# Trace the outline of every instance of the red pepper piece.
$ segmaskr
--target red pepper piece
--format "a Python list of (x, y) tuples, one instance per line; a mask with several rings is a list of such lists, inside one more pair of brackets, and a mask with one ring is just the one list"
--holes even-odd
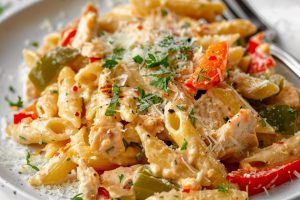
[(19, 123), (24, 119), (29, 117), (34, 120), (35, 119), (39, 117), (35, 114), (33, 113), (20, 112), (22, 113), (14, 114), (14, 124), (18, 124)]
[(89, 59), (90, 64), (91, 63), (96, 62), (96, 61), (101, 60), (101, 58), (91, 57)]
[(226, 42), (221, 42), (214, 44), (210, 45), (206, 51), (205, 55), (203, 57), (200, 61), (193, 75), (192, 76), (185, 84), (188, 88), (194, 91), (197, 89), (200, 90), (206, 90), (211, 88), (214, 87), (220, 83), (223, 78), (226, 68), (227, 61), (228, 55), (228, 43)]
[(14, 124), (18, 124), (19, 123), (24, 119), (29, 117), (33, 120), (37, 119), (38, 117), (38, 113), (36, 109), (36, 103), (35, 101), (32, 105), (24, 109), (19, 113), (18, 114), (14, 114)]
[(227, 178), (230, 182), (238, 185), (240, 189), (244, 191), (248, 191), (249, 195), (253, 195), (261, 192), (266, 189), (270, 189), (274, 187), (282, 184), (295, 178), (300, 171), (300, 160), (295, 160), (295, 161), (285, 164), (278, 166), (272, 168), (260, 169), (256, 171), (248, 171), (242, 170), (234, 171), (228, 174)]
[[(75, 36), (77, 32), (77, 29), (71, 29), (70, 31), (63, 32), (62, 38), (63, 38), (62, 44), (60, 44), (64, 47), (68, 46), (71, 42)], [(65, 34), (67, 32), (68, 35), (66, 37)]]

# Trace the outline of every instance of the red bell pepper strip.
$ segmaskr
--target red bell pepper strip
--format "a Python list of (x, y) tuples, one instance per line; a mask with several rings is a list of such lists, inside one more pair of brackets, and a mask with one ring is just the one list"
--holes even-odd
[[(62, 40), (61, 46), (64, 47), (68, 46), (71, 42), (75, 36), (77, 32), (77, 29), (75, 28), (73, 28), (67, 31), (64, 31), (62, 34), (63, 42)], [(67, 34), (65, 37), (66, 32)]]
[(230, 182), (238, 185), (241, 190), (247, 191), (249, 195), (253, 195), (261, 192), (266, 189), (270, 189), (274, 187), (282, 184), (295, 178), (300, 171), (300, 160), (295, 160), (295, 161), (285, 164), (271, 168), (264, 169), (260, 169), (256, 171), (250, 171), (242, 170), (234, 171), (228, 174), (227, 178)]
[(14, 115), (14, 124), (18, 124), (19, 123), (24, 119), (29, 117), (34, 120), (38, 118), (38, 114), (36, 108), (36, 103), (35, 101), (32, 105), (26, 108), (19, 113), (15, 114)]
[(258, 51), (257, 49), (260, 45), (264, 43), (264, 34), (261, 32), (256, 35), (252, 37), (249, 41), (247, 51), (248, 49), (248, 52), (251, 56), (251, 61), (250, 66), (248, 70), (248, 73), (253, 74), (263, 72), (270, 68), (274, 67), (276, 63), (275, 62), (271, 55), (267, 54), (264, 54)]
[(192, 76), (185, 84), (188, 88), (195, 91), (196, 89), (201, 90), (206, 90), (215, 86), (219, 84), (224, 77), (228, 56), (228, 43), (226, 42), (221, 42), (219, 43), (213, 44), (208, 47), (205, 54), (200, 61), (193, 75)]

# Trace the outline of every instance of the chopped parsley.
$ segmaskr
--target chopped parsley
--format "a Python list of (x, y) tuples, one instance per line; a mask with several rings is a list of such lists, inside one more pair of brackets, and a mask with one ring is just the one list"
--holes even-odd
[(155, 54), (149, 53), (148, 52), (148, 56), (145, 61), (146, 65), (148, 68), (152, 68), (160, 66), (168, 67), (169, 65), (168, 59), (168, 55), (162, 57), (161, 59), (157, 58), (158, 56), (153, 55)]
[(192, 108), (188, 115), (189, 119), (194, 127), (195, 127), (196, 118), (195, 117), (194, 108)]
[(134, 62), (138, 64), (142, 64), (143, 62), (143, 58), (139, 55), (135, 55), (137, 56), (133, 57)]
[(10, 85), (8, 89), (9, 89), (10, 92), (15, 93), (15, 91), (14, 87)]
[(138, 92), (139, 96), (138, 103), (138, 110), (140, 113), (144, 113), (147, 112), (150, 107), (155, 104), (159, 104), (159, 103), (163, 102), (163, 99), (160, 97), (156, 95), (152, 94), (146, 94), (144, 90), (142, 88), (138, 87)]
[(117, 59), (121, 60), (122, 59), (125, 52), (125, 49), (123, 48), (115, 48), (113, 51), (113, 56), (116, 60)]
[(184, 141), (180, 149), (181, 151), (182, 149), (182, 151), (187, 149), (188, 143), (188, 142), (184, 137)]
[(120, 88), (116, 85), (114, 84), (112, 87), (112, 91), (113, 95), (110, 103), (105, 113), (106, 116), (114, 116), (116, 112), (116, 109), (120, 104), (118, 100), (119, 98)]
[(125, 52), (125, 49), (123, 48), (116, 48), (114, 49), (113, 50), (113, 55), (109, 58), (105, 59), (105, 61), (103, 65), (104, 68), (112, 69), (113, 68), (118, 64), (118, 60), (121, 60), (122, 59)]
[(82, 200), (84, 199), (80, 196), (84, 195), (81, 193), (79, 194), (78, 194), (71, 198), (70, 200)]
[(231, 188), (233, 187), (229, 184), (224, 185), (226, 184), (224, 184), (222, 184), (218, 186), (217, 189), (219, 192), (227, 193), (228, 192), (230, 188)]
[(39, 171), (39, 168), (31, 164), (30, 159), (31, 155), (28, 151), (27, 153), (26, 158), (26, 165), (30, 166), (31, 168), (37, 171)]
[(208, 81), (212, 80), (211, 79), (211, 78), (202, 74), (207, 73), (207, 71), (206, 71), (202, 69), (201, 69), (199, 73), (198, 72), (197, 81), (203, 81), (204, 79)]
[(163, 68), (151, 74), (147, 75), (148, 76), (154, 77), (154, 79), (149, 83), (153, 86), (165, 91), (167, 93), (169, 92), (168, 83), (173, 80), (173, 79), (175, 75), (173, 72), (168, 69)]
[(165, 36), (160, 42), (159, 40), (158, 46), (166, 48), (176, 44), (175, 40), (172, 36), (168, 35), (169, 36)]
[(32, 41), (31, 44), (32, 47), (38, 48), (39, 47), (39, 43), (36, 41)]
[(104, 69), (105, 68), (111, 69), (115, 67), (118, 63), (115, 59), (105, 59), (105, 63), (103, 65)]
[(18, 100), (15, 102), (11, 101), (8, 97), (5, 97), (5, 101), (9, 104), (10, 107), (15, 107), (22, 108), (23, 106), (23, 102), (20, 96), (18, 96)]
[(184, 111), (185, 109), (185, 105), (177, 105), (177, 107), (179, 110)]
[(122, 180), (123, 181), (125, 177), (124, 174), (122, 174), (118, 176), (120, 184), (121, 182), (122, 184)]

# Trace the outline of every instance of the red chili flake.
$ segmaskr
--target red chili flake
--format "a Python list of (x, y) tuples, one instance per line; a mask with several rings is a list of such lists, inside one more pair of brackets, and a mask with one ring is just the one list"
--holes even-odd
[(141, 24), (137, 26), (138, 31), (139, 30), (143, 30), (143, 24), (142, 26)]
[(96, 61), (101, 60), (101, 58), (91, 57), (89, 59), (90, 64), (91, 63), (96, 62)]
[(182, 192), (188, 193), (192, 190), (190, 188), (186, 187), (184, 188), (183, 188)]
[(79, 111), (78, 113), (77, 111), (75, 114), (76, 117), (79, 117), (80, 115)]
[(215, 56), (211, 56), (210, 55), (209, 60), (216, 60), (218, 58)]
[(98, 190), (98, 195), (103, 198), (106, 199), (110, 199), (110, 195), (108, 191), (103, 187), (99, 187)]
[(78, 86), (74, 85), (73, 88), (73, 92), (77, 92), (78, 90)]
[[(75, 36), (77, 32), (77, 29), (74, 29), (67, 34), (69, 35), (67, 35), (62, 43), (62, 46), (65, 47), (68, 45), (69, 45), (69, 44)], [(65, 34), (64, 32), (63, 34)]]

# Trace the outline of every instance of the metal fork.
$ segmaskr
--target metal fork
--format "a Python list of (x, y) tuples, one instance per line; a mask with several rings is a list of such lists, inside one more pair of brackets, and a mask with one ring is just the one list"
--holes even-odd
[(291, 55), (279, 47), (275, 44), (277, 36), (276, 30), (272, 28), (269, 24), (264, 21), (251, 6), (247, 0), (223, 0), (227, 7), (227, 9), (223, 16), (227, 19), (242, 18), (247, 19), (254, 23), (257, 27), (259, 32), (264, 32), (265, 37), (266, 41), (270, 43), (271, 51), (272, 56), (277, 60), (277, 63), (285, 65), (287, 67), (281, 66), (278, 72), (288, 76), (294, 76), (291, 81), (297, 86), (300, 87), (300, 65), (298, 61)]

